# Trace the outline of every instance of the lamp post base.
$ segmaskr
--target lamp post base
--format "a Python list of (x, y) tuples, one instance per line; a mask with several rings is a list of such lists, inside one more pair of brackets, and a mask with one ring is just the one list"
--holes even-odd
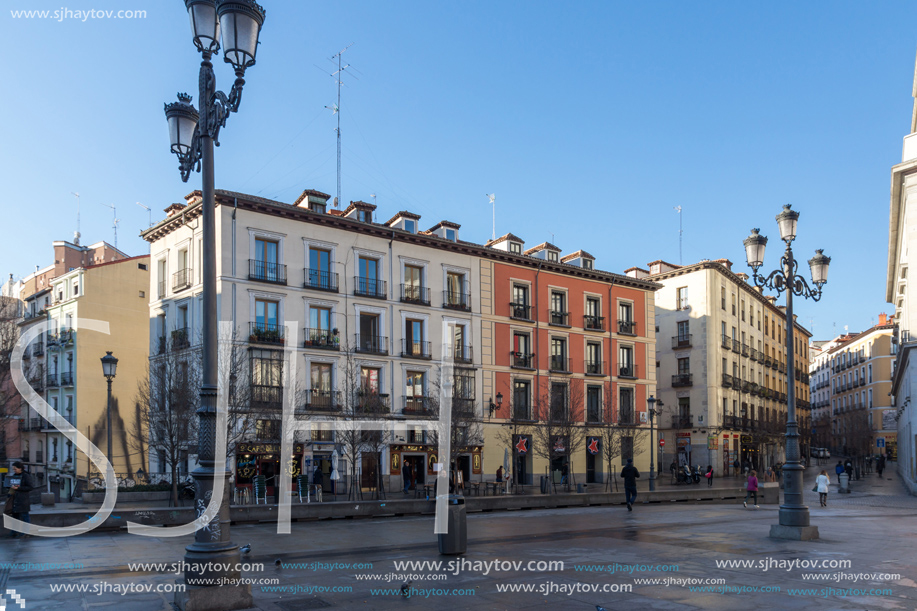
[[(177, 608), (183, 611), (226, 611), (252, 608), (254, 604), (250, 584), (243, 585), (229, 585), (204, 587), (200, 586), (188, 586), (184, 592), (176, 592), (174, 602)], [(177, 580), (176, 583), (184, 583), (184, 580)]]
[(789, 526), (778, 524), (771, 526), (769, 537), (776, 539), (806, 541), (819, 539), (818, 526)]

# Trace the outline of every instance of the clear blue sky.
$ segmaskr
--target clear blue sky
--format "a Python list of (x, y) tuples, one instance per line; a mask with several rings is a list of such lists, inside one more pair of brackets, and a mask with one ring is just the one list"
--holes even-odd
[[(659, 258), (679, 262), (677, 204), (684, 208), (684, 263), (727, 256), (745, 270), (742, 241), (753, 226), (772, 238), (766, 265), (776, 267), (779, 241), (774, 216), (785, 202), (802, 212), (797, 252), (807, 259), (817, 246), (834, 258), (825, 297), (819, 304), (796, 304), (801, 322), (821, 338), (870, 326), (885, 305), (890, 166), (900, 161), (902, 138), (909, 131), (917, 35), (900, 25), (914, 22), (917, 6), (906, 2), (519, 2), (309, 2), (268, 0), (257, 65), (249, 70), (240, 112), (230, 117), (217, 153), (217, 186), (290, 202), (306, 187), (335, 193), (334, 117), (322, 107), (335, 101), (330, 55), (354, 42), (345, 59), (359, 70), (343, 90), (343, 201), (378, 197), (381, 220), (400, 208), (422, 213), (425, 228), (444, 218), (462, 223), (462, 238), (483, 243), (491, 235), (491, 210), (484, 193), (497, 193), (497, 235), (511, 231), (531, 245), (550, 239), (568, 253), (583, 247), (597, 257), (597, 267), (616, 272)], [(81, 193), (83, 242), (112, 239), (112, 211), (99, 204), (115, 204), (120, 218), (119, 246), (130, 254), (148, 252), (138, 234), (148, 215), (135, 201), (160, 211), (200, 184), (199, 174), (183, 185), (168, 147), (163, 105), (182, 90), (196, 95), (199, 58), (191, 43), (187, 16), (179, 0), (78, 1), (67, 8), (147, 10), (145, 20), (13, 20), (10, 9), (61, 9), (58, 0), (7, 0), (0, 15), (6, 58), (2, 65), (2, 149), (4, 239), (0, 244), (0, 275), (23, 275), (50, 262), (52, 239), (70, 239), (76, 223), (75, 191)], [(219, 86), (228, 92), (233, 75), (220, 56), (216, 67)]]

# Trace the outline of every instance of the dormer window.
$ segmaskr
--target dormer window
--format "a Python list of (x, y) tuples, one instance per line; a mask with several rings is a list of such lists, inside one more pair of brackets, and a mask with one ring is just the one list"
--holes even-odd
[(326, 213), (326, 204), (314, 201), (309, 201), (309, 210), (320, 213)]
[(372, 215), (371, 211), (367, 210), (358, 210), (358, 220), (362, 222), (368, 222), (366, 223), (372, 222)]
[(445, 231), (445, 235), (446, 239), (452, 241), (456, 241), (456, 230), (447, 228)]
[(520, 243), (516, 242), (510, 242), (509, 245), (509, 252), (516, 254), (521, 254), (522, 252), (522, 246)]
[(547, 254), (547, 259), (548, 261), (557, 262), (558, 260), (558, 253), (554, 251), (548, 251)]
[(410, 233), (416, 233), (416, 222), (411, 219), (404, 219), (404, 230)]
[(583, 268), (585, 269), (589, 269), (589, 270), (593, 269), (593, 261), (589, 259), (583, 259)]

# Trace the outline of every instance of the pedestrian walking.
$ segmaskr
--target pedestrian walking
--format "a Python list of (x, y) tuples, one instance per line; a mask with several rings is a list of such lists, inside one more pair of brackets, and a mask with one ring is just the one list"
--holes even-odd
[[(26, 523), (30, 523), (30, 493), (34, 488), (34, 483), (30, 474), (24, 470), (23, 462), (17, 461), (13, 463), (14, 473), (9, 479), (10, 487), (10, 494), (13, 495), (12, 500), (12, 517)], [(23, 536), (22, 533), (11, 531), (9, 536), (12, 538)]]
[(752, 468), (750, 462), (746, 459), (743, 464), (743, 472), (745, 475), (747, 477)]
[(637, 496), (636, 479), (640, 477), (638, 470), (633, 465), (633, 459), (627, 459), (627, 463), (621, 472), (621, 476), (624, 481), (626, 500), (628, 511), (632, 511), (632, 507), (636, 500)]
[(403, 486), (403, 491), (405, 495), (409, 494), (409, 489), (411, 484), (412, 476), (412, 471), (410, 462), (405, 461), (402, 466)]
[(776, 482), (776, 474), (773, 467), (769, 467), (765, 475), (765, 481), (768, 482)]
[(830, 483), (827, 471), (823, 469), (816, 479), (816, 489), (819, 495), (821, 507), (826, 507), (827, 503), (828, 487)]
[(877, 474), (881, 478), (886, 463), (886, 459), (884, 455), (880, 455), (877, 460), (876, 466)]
[(749, 474), (747, 479), (746, 488), (747, 490), (745, 499), (742, 506), (746, 507), (750, 496), (753, 497), (753, 503), (755, 508), (758, 509), (757, 499), (758, 483), (758, 479), (756, 475), (756, 471), (752, 469)]
[(844, 465), (844, 469), (849, 477), (848, 481), (853, 481), (853, 466), (852, 461), (848, 458)]
[(705, 477), (706, 476), (708, 484), (708, 487), (712, 487), (713, 481), (713, 469), (712, 465), (708, 465), (707, 468)]
[(837, 465), (835, 469), (836, 474), (838, 477), (843, 473), (845, 472), (845, 469), (841, 461), (838, 461)]

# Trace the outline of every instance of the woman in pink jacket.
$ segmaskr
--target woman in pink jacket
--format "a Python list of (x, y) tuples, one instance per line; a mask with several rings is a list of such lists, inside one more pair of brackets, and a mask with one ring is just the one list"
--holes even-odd
[(743, 506), (747, 508), (747, 503), (750, 495), (753, 496), (754, 507), (758, 509), (757, 501), (758, 481), (755, 470), (751, 470), (747, 479), (747, 490), (745, 499), (743, 502)]

